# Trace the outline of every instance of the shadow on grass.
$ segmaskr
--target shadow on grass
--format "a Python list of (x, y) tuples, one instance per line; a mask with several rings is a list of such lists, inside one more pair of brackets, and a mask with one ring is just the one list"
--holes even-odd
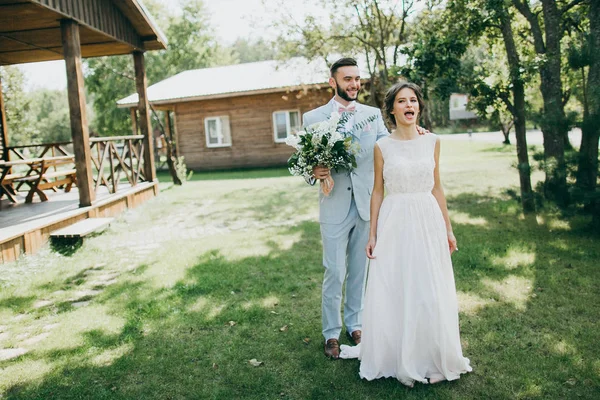
[[(282, 166), (280, 167), (253, 168), (243, 169), (232, 169), (208, 171), (194, 171), (191, 175), (190, 181), (220, 180), (235, 179), (252, 179), (278, 177), (286, 177), (291, 175), (286, 166)], [(166, 183), (173, 181), (168, 171), (161, 171), (157, 172), (158, 181)]]
[[(433, 386), (418, 385), (411, 391), (391, 378), (366, 383), (358, 378), (358, 360), (331, 362), (323, 357), (320, 330), (320, 287), (322, 276), (319, 224), (307, 221), (281, 233), (300, 236), (288, 250), (271, 241), (269, 254), (236, 259), (214, 250), (201, 254), (182, 279), (170, 288), (155, 288), (144, 281), (133, 282), (125, 280), (109, 287), (95, 300), (126, 320), (121, 331), (112, 335), (97, 329), (84, 333), (84, 343), (74, 349), (33, 352), (22, 357), (24, 361), (52, 363), (52, 371), (37, 382), (22, 386), (13, 386), (5, 395), (6, 399), (79, 398), (99, 399), (268, 398), (320, 399), (341, 398), (406, 398), (410, 399), (485, 398), (595, 398), (599, 384), (596, 345), (600, 340), (595, 324), (599, 311), (597, 284), (600, 274), (595, 262), (600, 256), (600, 245), (550, 216), (521, 220), (516, 202), (468, 194), (449, 199), (450, 208), (459, 214), (454, 223), (461, 251), (453, 257), (458, 292), (465, 296), (462, 302), (461, 324), (465, 355), (471, 358), (475, 371), (457, 381)], [(248, 364), (250, 358), (264, 362), (259, 368)]]
[(506, 397), (541, 398), (592, 398), (600, 383), (597, 374), (592, 373), (597, 359), (593, 354), (593, 343), (600, 341), (600, 335), (592, 327), (600, 309), (596, 282), (600, 279), (600, 272), (595, 265), (600, 253), (598, 240), (581, 233), (582, 224), (547, 214), (523, 218), (517, 202), (468, 194), (449, 199), (449, 208), (466, 216), (460, 224), (453, 223), (459, 242), (460, 252), (453, 257), (457, 289), (481, 304), (475, 311), (460, 318), (463, 336), (468, 344), (466, 354), (472, 354), (485, 385), (492, 379), (509, 379), (518, 391)]
[(51, 238), (50, 243), (51, 249), (64, 256), (69, 257), (73, 255), (82, 247), (83, 243), (83, 238), (61, 238), (59, 239), (55, 238)]
[(13, 296), (0, 300), (0, 309), (8, 309), (15, 313), (23, 313), (30, 309), (35, 301), (36, 300), (35, 296)]
[(88, 274), (92, 271), (98, 271), (103, 269), (103, 266), (97, 266), (85, 268), (61, 281), (50, 281), (45, 283), (38, 286), (37, 289), (47, 292), (52, 292), (60, 290), (68, 290), (76, 286), (84, 285), (88, 279)]

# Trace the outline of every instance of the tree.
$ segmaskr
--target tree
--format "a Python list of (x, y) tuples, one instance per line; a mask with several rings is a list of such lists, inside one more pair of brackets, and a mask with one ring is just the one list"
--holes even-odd
[[(494, 110), (490, 113), (499, 119), (507, 110), (515, 127), (519, 176), (520, 180), (521, 201), (524, 213), (530, 213), (535, 211), (535, 205), (530, 175), (531, 171), (528, 154), (526, 136), (526, 109), (525, 86), (528, 79), (526, 70), (521, 60), (513, 29), (512, 22), (515, 18), (505, 0), (495, 0), (476, 2), (460, 0), (453, 1), (449, 8), (454, 15), (465, 15), (471, 26), (471, 40), (477, 43), (483, 35), (489, 43), (488, 56), (479, 55), (481, 62), (466, 79), (466, 85), (472, 87), (471, 93), (473, 102), (480, 114), (487, 114), (490, 107)], [(501, 46), (504, 48), (504, 56), (501, 61), (494, 60), (494, 55), (499, 53), (494, 50)], [(486, 61), (486, 58), (494, 61)]]
[[(221, 48), (214, 39), (203, 1), (199, 0), (181, 0), (182, 10), (181, 14), (171, 15), (158, 3), (152, 2), (148, 4), (153, 14), (163, 16), (159, 20), (170, 43), (166, 50), (145, 53), (147, 80), (151, 84), (183, 71), (228, 63), (234, 60), (230, 51)], [(135, 80), (131, 56), (114, 56), (89, 59), (85, 60), (86, 66), (85, 83), (93, 101), (95, 117), (91, 127), (100, 135), (124, 135), (131, 132), (130, 112), (116, 107), (117, 100), (135, 92)]]
[(9, 145), (14, 146), (69, 141), (71, 140), (71, 132), (67, 98), (65, 91), (41, 89), (31, 92), (24, 92), (25, 78), (21, 70), (14, 66), (0, 68), (6, 110), (9, 135)]
[[(407, 18), (414, 10), (414, 1), (410, 0), (393, 1), (389, 0), (320, 0), (315, 8), (320, 14), (308, 15), (301, 21), (297, 21), (291, 12), (279, 12), (282, 18), (272, 24), (282, 33), (277, 42), (280, 43), (280, 52), (283, 57), (303, 55), (309, 59), (322, 58), (329, 64), (331, 55), (362, 55), (366, 61), (366, 67), (369, 73), (369, 91), (366, 95), (368, 103), (381, 107), (385, 91), (398, 77), (390, 66), (399, 64), (401, 47), (407, 40)], [(287, 10), (280, 0), (278, 10)], [(320, 18), (324, 11), (328, 18)]]
[(222, 47), (217, 42), (210, 24), (209, 15), (202, 0), (180, 0), (181, 14), (169, 16), (166, 20), (168, 25), (164, 32), (170, 42), (166, 50), (146, 53), (148, 81), (152, 84), (184, 71), (218, 65), (228, 65), (236, 62), (230, 50)]
[(583, 0), (574, 0), (567, 3), (554, 0), (544, 0), (534, 3), (534, 10), (528, 0), (512, 0), (513, 4), (529, 23), (529, 27), (533, 40), (535, 51), (539, 57), (540, 88), (544, 103), (543, 117), (541, 121), (541, 126), (544, 138), (544, 164), (546, 176), (544, 186), (544, 194), (546, 198), (554, 200), (559, 206), (567, 206), (570, 201), (566, 177), (565, 152), (565, 142), (569, 127), (568, 120), (565, 114), (564, 106), (566, 102), (564, 97), (561, 73), (561, 39), (563, 38), (565, 25), (563, 19), (566, 13), (573, 7), (579, 4)]
[(514, 118), (515, 133), (516, 133), (518, 165), (520, 179), (520, 183), (522, 206), (525, 213), (529, 213), (535, 211), (535, 205), (534, 201), (530, 175), (531, 170), (529, 162), (526, 137), (525, 92), (525, 84), (521, 72), (523, 68), (515, 42), (511, 22), (512, 18), (503, 0), (497, 0), (488, 2), (488, 8), (492, 14), (498, 21), (505, 47), (510, 71), (510, 80), (512, 84), (512, 102), (505, 96), (501, 97)]
[(132, 124), (128, 110), (117, 108), (116, 104), (117, 100), (135, 92), (135, 86), (132, 56), (115, 56), (111, 57), (92, 58), (84, 60), (86, 66), (85, 73), (85, 86), (90, 95), (88, 101), (92, 101), (95, 117), (91, 119), (90, 128), (91, 133), (101, 136), (117, 136), (130, 134)]
[(250, 40), (242, 38), (238, 38), (229, 49), (236, 60), (240, 63), (247, 63), (268, 60), (272, 60), (276, 58), (276, 50), (268, 43), (264, 39), (260, 38), (256, 40)]
[(29, 144), (34, 140), (34, 120), (31, 115), (31, 102), (24, 91), (25, 77), (23, 73), (15, 66), (5, 66), (0, 68), (0, 78), (2, 81), (2, 88), (4, 99), (9, 139), (9, 146)]
[[(584, 81), (586, 92), (584, 107), (584, 114), (582, 128), (582, 138), (577, 175), (577, 185), (588, 198), (593, 217), (593, 223), (596, 230), (600, 232), (600, 197), (596, 190), (598, 177), (598, 149), (600, 138), (600, 56), (597, 51), (600, 47), (600, 3), (596, 1), (591, 1), (588, 8), (589, 32), (585, 39), (581, 58), (586, 59), (589, 66), (587, 82)], [(586, 63), (580, 61), (578, 68)]]
[[(404, 67), (399, 69), (400, 74), (421, 86), (425, 100), (430, 110), (433, 97), (443, 101), (448, 100), (452, 92), (458, 91), (458, 83), (464, 70), (461, 59), (467, 50), (469, 43), (469, 32), (471, 28), (466, 24), (464, 19), (455, 19), (455, 13), (451, 7), (447, 9), (429, 9), (422, 12), (416, 20), (410, 36), (410, 43), (402, 49), (402, 53), (407, 54), (407, 62)], [(429, 111), (425, 111), (423, 123), (427, 129), (433, 129), (433, 125)]]
[(504, 138), (502, 144), (509, 145), (511, 144), (510, 137), (510, 133), (514, 126), (514, 116), (508, 110), (505, 105), (500, 105), (493, 108), (490, 116), (489, 114), (490, 122), (495, 126), (499, 126)]
[(39, 143), (46, 143), (71, 141), (71, 129), (67, 95), (66, 91), (41, 89), (28, 94), (31, 100), (31, 110), (35, 120), (35, 134)]

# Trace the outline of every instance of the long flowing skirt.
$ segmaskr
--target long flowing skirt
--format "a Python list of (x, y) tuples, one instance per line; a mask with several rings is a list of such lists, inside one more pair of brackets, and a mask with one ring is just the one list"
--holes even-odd
[(374, 251), (375, 259), (370, 262), (363, 314), (363, 328), (360, 352), (360, 377), (369, 380), (385, 377), (395, 377), (405, 385), (412, 386), (415, 381), (426, 383), (428, 378), (452, 380), (458, 379), (461, 374), (472, 370), (468, 359), (463, 357), (459, 333), (458, 309), (455, 285), (444, 220), (439, 206), (432, 193), (399, 193), (386, 196), (382, 204), (378, 221), (377, 245)]

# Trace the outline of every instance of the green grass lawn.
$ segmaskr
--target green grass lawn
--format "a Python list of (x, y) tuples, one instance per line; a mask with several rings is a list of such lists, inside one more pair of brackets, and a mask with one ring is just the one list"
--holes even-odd
[[(564, 219), (552, 209), (542, 210), (536, 217), (523, 218), (518, 203), (505, 193), (518, 185), (514, 154), (492, 145), (452, 141), (442, 145), (442, 173), (460, 251), (453, 258), (461, 312), (460, 317), (464, 355), (470, 358), (475, 371), (457, 381), (408, 389), (392, 378), (369, 382), (358, 379), (358, 360), (329, 361), (323, 354), (320, 321), (321, 250), (316, 189), (305, 184), (301, 178), (286, 176), (283, 169), (194, 174), (195, 179), (178, 188), (164, 181), (160, 196), (120, 216), (105, 233), (88, 239), (79, 247), (52, 250), (49, 246), (37, 254), (0, 267), (0, 358), (7, 349), (22, 349), (23, 356), (0, 360), (0, 399), (434, 399), (596, 399), (600, 392), (600, 335), (597, 324), (600, 313), (599, 271), (600, 241), (585, 231), (586, 220), (579, 218)], [(252, 358), (263, 363), (259, 366), (250, 365)]]
[[(286, 167), (273, 167), (272, 168), (252, 169), (240, 169), (221, 171), (192, 172), (188, 171), (189, 180), (192, 181), (219, 180), (244, 179), (254, 179), (280, 177), (288, 177), (291, 175)], [(162, 170), (157, 172), (157, 177), (159, 181), (164, 183), (173, 181), (168, 171)]]

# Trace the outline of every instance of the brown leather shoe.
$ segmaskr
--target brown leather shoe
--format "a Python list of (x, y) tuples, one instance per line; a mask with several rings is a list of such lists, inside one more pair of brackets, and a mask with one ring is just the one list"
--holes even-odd
[(361, 338), (362, 334), (361, 330), (355, 330), (352, 334), (348, 334), (349, 339), (356, 345), (360, 344), (361, 342)]
[(338, 359), (339, 357), (340, 351), (340, 347), (338, 339), (333, 338), (328, 340), (327, 340), (324, 347), (324, 352), (327, 357), (334, 359)]

